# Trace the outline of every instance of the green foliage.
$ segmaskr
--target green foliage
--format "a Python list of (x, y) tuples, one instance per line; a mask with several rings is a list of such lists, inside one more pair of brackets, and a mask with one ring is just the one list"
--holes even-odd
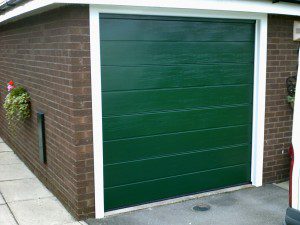
[(292, 76), (288, 78), (287, 78), (286, 82), (287, 86), (287, 90), (288, 94), (287, 99), (288, 103), (290, 104), (293, 109), (294, 107), (295, 100), (296, 86), (297, 80), (297, 76)]
[(10, 91), (11, 98), (12, 97), (16, 97), (28, 92), (26, 90), (24, 87), (18, 87), (13, 89)]
[(289, 96), (288, 95), (287, 100), (289, 103), (294, 103), (295, 101), (295, 96)]
[(293, 110), (294, 108), (295, 96), (287, 96), (287, 100), (290, 105), (292, 108)]
[(6, 96), (5, 101), (3, 106), (6, 111), (6, 117), (8, 121), (10, 127), (13, 127), (20, 122), (24, 122), (27, 118), (29, 118), (31, 113), (30, 106), (30, 96), (24, 87), (18, 87), (16, 88), (15, 88)]

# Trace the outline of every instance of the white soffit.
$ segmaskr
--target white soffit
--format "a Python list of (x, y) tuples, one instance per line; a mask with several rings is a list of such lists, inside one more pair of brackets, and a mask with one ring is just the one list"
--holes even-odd
[(110, 6), (114, 7), (118, 6), (137, 7), (142, 8), (146, 7), (159, 8), (167, 8), (175, 10), (211, 10), (220, 11), (243, 12), (273, 14), (280, 14), (300, 16), (300, 4), (286, 3), (272, 3), (272, 0), (184, 0), (186, 1), (178, 0), (109, 0), (32, 0), (9, 11), (1, 15), (0, 16), (0, 23), (28, 15), (43, 11), (65, 4), (84, 4), (104, 6)]

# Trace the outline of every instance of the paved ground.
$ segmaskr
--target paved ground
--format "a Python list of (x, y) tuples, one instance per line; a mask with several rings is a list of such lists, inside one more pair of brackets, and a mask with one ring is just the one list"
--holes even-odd
[(274, 185), (282, 188), (288, 191), (289, 189), (289, 181), (287, 181), (285, 182), (276, 184)]
[(81, 225), (87, 223), (81, 222), (77, 222), (66, 210), (62, 205), (43, 185), (25, 165), (0, 138), (0, 225)]
[[(230, 225), (234, 224), (239, 225), (281, 225), (285, 214), (285, 211), (288, 206), (288, 191), (280, 187), (273, 185), (267, 185), (260, 188), (250, 188), (228, 193), (220, 194), (165, 206), (161, 206), (120, 215), (113, 216), (102, 220), (89, 220), (86, 222), (90, 225)], [(212, 207), (209, 211), (203, 212), (196, 212), (192, 210), (193, 206), (203, 203), (208, 204)]]
[[(223, 194), (219, 194), (169, 205), (155, 207), (134, 212), (121, 214), (100, 220), (88, 220), (88, 225), (230, 225), (234, 224), (241, 225), (281, 225), (288, 203), (287, 182), (277, 186), (273, 185), (269, 185), (259, 188), (251, 188)], [(81, 225), (86, 223), (82, 222), (78, 222), (71, 216), (54, 196), (39, 181), (0, 138), (0, 225)], [(211, 210), (204, 212), (196, 212), (192, 210), (193, 206), (203, 203), (210, 204)]]

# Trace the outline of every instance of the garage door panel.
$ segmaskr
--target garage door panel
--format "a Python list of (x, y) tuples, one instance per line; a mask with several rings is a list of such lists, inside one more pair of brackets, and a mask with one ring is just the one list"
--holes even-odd
[(105, 165), (115, 163), (124, 162), (165, 155), (176, 154), (193, 151), (198, 151), (213, 148), (220, 148), (231, 145), (235, 145), (249, 143), (249, 137), (251, 137), (251, 126), (247, 125), (242, 126), (234, 126), (222, 128), (210, 129), (198, 131), (184, 132), (174, 134), (158, 135), (147, 137), (135, 138), (131, 138), (113, 141), (104, 141), (104, 161)]
[(249, 100), (252, 96), (252, 85), (229, 85), (225, 86), (219, 85), (221, 86), (198, 87), (192, 88), (165, 89), (133, 91), (125, 91), (103, 92), (102, 99), (103, 97), (103, 116), (122, 115), (153, 112), (168, 110), (189, 109), (222, 105), (244, 104), (249, 102)]
[(113, 209), (192, 193), (250, 182), (252, 135), (253, 88), (255, 21), (241, 20), (191, 18), (100, 14), (102, 102), (103, 140), (104, 167), (105, 211)]
[(149, 17), (142, 20), (129, 16), (126, 18), (115, 19), (108, 15), (107, 17), (101, 19), (101, 36), (102, 40), (128, 40), (133, 41), (137, 40), (148, 41), (223, 41), (254, 41), (254, 36), (250, 34), (254, 33), (254, 21), (236, 21), (232, 20), (228, 21), (204, 19), (188, 19), (184, 21), (181, 21), (175, 18), (153, 17)]
[[(155, 113), (130, 115), (126, 116), (118, 116), (104, 117), (103, 120), (104, 140), (106, 141), (119, 139), (140, 137), (153, 135), (173, 133), (197, 130), (212, 128), (223, 127), (238, 125), (251, 125), (252, 117), (252, 105), (247, 104), (245, 105), (239, 105), (218, 107), (199, 109)], [(231, 116), (235, 114), (235, 117)]]
[(209, 86), (220, 85), (253, 84), (253, 73), (254, 69), (253, 64), (246, 64), (242, 66), (235, 66), (235, 64), (219, 64), (217, 65), (194, 65), (160, 66), (102, 66), (102, 73), (106, 75), (102, 77), (103, 91), (141, 90), (163, 88), (195, 87), (204, 85)]
[(196, 193), (222, 187), (230, 186), (233, 184), (238, 184), (243, 183), (247, 180), (249, 180), (250, 168), (249, 163), (235, 166), (222, 168), (214, 170), (189, 174), (182, 176), (171, 177), (147, 182), (143, 182), (136, 184), (120, 186), (112, 188), (105, 188), (105, 206), (110, 209), (117, 208), (127, 205), (135, 205), (168, 198), (192, 193)]
[[(250, 146), (249, 144), (238, 146), (230, 146), (218, 149), (212, 149), (198, 152), (194, 152), (177, 155), (167, 156), (128, 162), (108, 165), (104, 167), (105, 175), (106, 173), (105, 180), (106, 187), (111, 187), (156, 179), (178, 175), (182, 175), (186, 174), (214, 169), (230, 166), (238, 165), (250, 162), (249, 158)], [(199, 159), (201, 159), (201, 163), (199, 163)], [(131, 173), (131, 177), (127, 175)]]
[(102, 41), (101, 54), (106, 56), (102, 58), (102, 65), (106, 66), (109, 65), (128, 65), (132, 66), (139, 65), (166, 65), (189, 64), (234, 63), (240, 64), (247, 63), (253, 63), (254, 50), (253, 52), (254, 43), (252, 42), (195, 42), (142, 42), (120, 41)]

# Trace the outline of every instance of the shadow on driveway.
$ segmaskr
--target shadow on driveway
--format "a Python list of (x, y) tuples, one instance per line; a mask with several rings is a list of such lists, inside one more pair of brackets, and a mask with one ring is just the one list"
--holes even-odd
[[(282, 225), (283, 220), (287, 206), (288, 208), (288, 191), (270, 184), (259, 188), (253, 188), (245, 189), (229, 193), (220, 194), (168, 205), (145, 209), (129, 213), (120, 214), (100, 220), (89, 220), (87, 221), (89, 225), (234, 225)], [(210, 211), (200, 212), (193, 211), (193, 206), (205, 203), (211, 206)]]

